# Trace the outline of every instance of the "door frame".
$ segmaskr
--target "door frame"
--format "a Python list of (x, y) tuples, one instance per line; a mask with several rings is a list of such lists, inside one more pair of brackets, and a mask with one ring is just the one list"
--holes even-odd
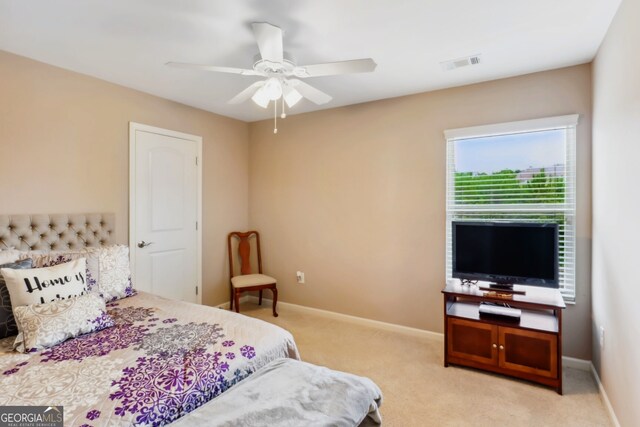
[(195, 142), (197, 149), (197, 187), (196, 194), (197, 202), (196, 213), (197, 217), (196, 248), (197, 278), (197, 300), (198, 304), (202, 304), (202, 233), (203, 226), (202, 219), (202, 167), (203, 162), (202, 153), (202, 137), (133, 122), (129, 122), (129, 232), (130, 262), (132, 278), (135, 287), (135, 261), (136, 209), (136, 185), (135, 181), (136, 173), (136, 131), (143, 131), (160, 135), (178, 138)]

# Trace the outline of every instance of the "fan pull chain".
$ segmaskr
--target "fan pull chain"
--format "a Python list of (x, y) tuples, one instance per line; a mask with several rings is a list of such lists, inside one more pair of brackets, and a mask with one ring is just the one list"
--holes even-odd
[(277, 126), (277, 101), (278, 100), (274, 101), (274, 129), (273, 133), (276, 134), (277, 134), (278, 131)]

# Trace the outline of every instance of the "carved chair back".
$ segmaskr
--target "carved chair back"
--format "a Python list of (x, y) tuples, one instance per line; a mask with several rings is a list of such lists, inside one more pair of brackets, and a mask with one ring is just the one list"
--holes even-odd
[(257, 253), (258, 267), (258, 273), (262, 275), (262, 268), (260, 242), (260, 234), (256, 231), (250, 231), (244, 232), (234, 231), (228, 234), (228, 248), (229, 260), (230, 276), (234, 278), (233, 245), (233, 239), (238, 239), (238, 254), (240, 262), (240, 275), (252, 274), (251, 259), (251, 238), (255, 235)]

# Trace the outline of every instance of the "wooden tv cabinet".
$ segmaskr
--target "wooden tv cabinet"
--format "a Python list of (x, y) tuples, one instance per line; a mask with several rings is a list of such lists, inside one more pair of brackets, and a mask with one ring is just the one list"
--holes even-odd
[[(515, 286), (514, 290), (527, 292), (523, 295), (515, 294), (510, 295), (500, 294), (479, 289), (477, 285), (450, 284), (442, 290), (444, 297), (444, 329), (445, 333), (444, 360), (445, 368), (451, 364), (467, 366), (536, 382), (555, 388), (558, 394), (562, 394), (562, 310), (566, 307), (559, 290), (526, 286)], [(522, 309), (522, 316), (518, 319), (512, 319), (507, 317), (479, 314), (479, 306), (482, 301), (497, 303), (508, 303), (510, 307)]]

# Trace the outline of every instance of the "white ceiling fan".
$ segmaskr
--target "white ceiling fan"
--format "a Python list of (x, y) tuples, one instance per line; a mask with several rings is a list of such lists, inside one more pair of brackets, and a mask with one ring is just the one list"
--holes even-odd
[(252, 27), (260, 53), (257, 57), (252, 69), (248, 69), (170, 62), (166, 65), (177, 67), (261, 77), (266, 78), (252, 84), (229, 101), (230, 104), (239, 104), (251, 98), (255, 103), (263, 108), (267, 108), (270, 102), (283, 98), (283, 109), (282, 118), (287, 117), (284, 113), (284, 102), (290, 109), (303, 98), (320, 105), (328, 103), (333, 97), (300, 80), (304, 78), (356, 73), (371, 72), (375, 70), (377, 64), (370, 58), (301, 66), (296, 65), (286, 54), (283, 49), (283, 34), (281, 28), (268, 23), (253, 23)]

